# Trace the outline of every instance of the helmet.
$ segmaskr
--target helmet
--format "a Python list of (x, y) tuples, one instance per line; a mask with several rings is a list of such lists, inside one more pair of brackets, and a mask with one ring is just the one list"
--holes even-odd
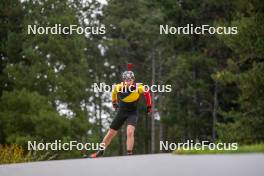
[(125, 80), (131, 79), (135, 79), (134, 73), (131, 71), (132, 67), (132, 65), (133, 64), (129, 63), (127, 65), (127, 71), (123, 72), (122, 75), (122, 79)]
[(124, 80), (131, 79), (135, 79), (134, 73), (131, 71), (126, 71), (122, 73), (122, 79)]

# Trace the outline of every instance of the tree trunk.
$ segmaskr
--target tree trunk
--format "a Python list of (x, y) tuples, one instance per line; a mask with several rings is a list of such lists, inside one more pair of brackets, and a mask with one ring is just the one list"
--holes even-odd
[[(151, 153), (155, 153), (155, 121), (154, 117), (155, 111), (155, 97), (154, 92), (151, 92), (152, 96), (152, 113), (151, 117), (152, 115), (151, 122)], [(152, 85), (155, 84), (155, 64), (154, 51), (152, 51)]]
[(213, 116), (212, 131), (212, 140), (215, 141), (216, 137), (215, 127), (217, 119), (217, 115), (218, 101), (218, 95), (217, 97), (218, 91), (218, 86), (217, 82), (215, 82), (214, 87), (214, 100), (213, 104), (214, 103), (213, 107), (213, 111), (212, 116)]

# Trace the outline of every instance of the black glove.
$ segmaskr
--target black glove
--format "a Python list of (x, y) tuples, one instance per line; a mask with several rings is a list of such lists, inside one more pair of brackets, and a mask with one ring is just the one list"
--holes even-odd
[(116, 111), (119, 107), (117, 103), (113, 103), (113, 106)]
[(151, 115), (152, 111), (152, 107), (150, 106), (148, 106), (147, 109), (147, 114), (150, 115)]

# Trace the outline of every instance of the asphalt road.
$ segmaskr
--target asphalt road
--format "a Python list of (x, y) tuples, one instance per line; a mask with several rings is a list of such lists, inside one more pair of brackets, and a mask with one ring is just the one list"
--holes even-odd
[(71, 160), (49, 161), (26, 163), (18, 164), (0, 165), (0, 176), (76, 176), (121, 176), (187, 176), (264, 176), (264, 154), (252, 154), (210, 155), (183, 155), (161, 154), (157, 154), (153, 155), (141, 155), (117, 157), (109, 157), (93, 159), (75, 159)]

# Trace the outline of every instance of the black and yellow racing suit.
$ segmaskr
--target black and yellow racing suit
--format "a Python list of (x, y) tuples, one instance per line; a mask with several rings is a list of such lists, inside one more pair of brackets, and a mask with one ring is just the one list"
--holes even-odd
[(145, 98), (147, 107), (151, 107), (151, 100), (149, 91), (144, 90), (144, 86), (141, 84), (136, 83), (130, 86), (129, 89), (122, 81), (122, 83), (115, 85), (115, 86), (112, 92), (112, 102), (113, 104), (117, 104), (119, 108), (116, 116), (112, 122), (110, 126), (111, 129), (118, 130), (124, 123), (126, 121), (128, 125), (132, 125), (135, 126), (137, 121), (137, 106), (140, 95), (144, 94)]

